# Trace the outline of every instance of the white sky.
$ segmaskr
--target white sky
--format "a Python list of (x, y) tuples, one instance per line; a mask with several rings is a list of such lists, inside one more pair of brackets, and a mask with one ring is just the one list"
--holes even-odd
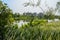
[[(17, 12), (21, 13), (26, 12), (38, 12), (36, 13), (42, 12), (40, 8), (38, 7), (31, 7), (33, 6), (29, 7), (24, 7), (23, 3), (24, 5), (24, 3), (30, 1), (28, 0), (1, 0), (6, 3), (7, 3), (7, 5), (14, 11), (12, 12)], [(56, 8), (54, 7), (56, 7), (56, 3), (60, 0), (41, 0), (41, 7), (45, 10), (47, 10), (47, 7), (44, 5), (46, 4), (50, 7)], [(36, 2), (37, 2), (37, 0), (33, 0)]]

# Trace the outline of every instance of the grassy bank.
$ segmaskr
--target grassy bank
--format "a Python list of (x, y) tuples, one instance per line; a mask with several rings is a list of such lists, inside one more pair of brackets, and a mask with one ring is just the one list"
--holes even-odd
[(6, 36), (6, 40), (60, 40), (60, 21), (56, 22), (52, 22), (48, 23), (48, 22), (41, 20), (43, 21), (37, 21), (39, 22), (34, 21), (30, 24), (29, 22), (28, 24), (21, 26), (23, 27), (17, 28), (18, 26), (17, 25), (10, 27), (12, 26), (8, 27), (7, 26)]
[(60, 21), (58, 22), (52, 22), (48, 23), (48, 22), (43, 24), (39, 24), (34, 26), (35, 25), (31, 26), (28, 24), (21, 27), (20, 30), (21, 33), (20, 34), (21, 40), (60, 40), (60, 27), (59, 23), (60, 25)]

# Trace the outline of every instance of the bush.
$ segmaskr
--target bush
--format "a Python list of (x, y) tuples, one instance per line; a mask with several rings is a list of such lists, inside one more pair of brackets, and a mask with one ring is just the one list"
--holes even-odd
[(48, 20), (42, 19), (38, 20), (34, 20), (32, 23), (32, 25), (40, 25), (38, 24), (43, 25), (48, 22), (46, 21)]

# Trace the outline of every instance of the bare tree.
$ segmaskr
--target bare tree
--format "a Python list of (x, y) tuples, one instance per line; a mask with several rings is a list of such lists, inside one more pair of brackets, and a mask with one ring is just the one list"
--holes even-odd
[(33, 1), (29, 0), (29, 2), (24, 3), (24, 7), (31, 6), (35, 7), (35, 6), (40, 8), (43, 12), (44, 14), (45, 12), (40, 5), (41, 0), (38, 0), (36, 4), (35, 5), (34, 0)]

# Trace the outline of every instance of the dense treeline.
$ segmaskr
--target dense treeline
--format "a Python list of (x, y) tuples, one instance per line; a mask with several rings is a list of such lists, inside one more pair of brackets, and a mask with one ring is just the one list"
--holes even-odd
[(37, 13), (39, 14), (35, 13), (31, 13), (27, 12), (28, 13), (23, 13), (22, 15), (18, 13), (13, 14), (15, 18), (15, 20), (19, 20), (30, 21), (34, 18), (35, 19), (46, 19), (46, 20), (50, 19), (54, 20), (52, 19), (60, 19), (60, 16), (56, 15), (51, 12), (46, 12), (45, 14), (43, 13)]
[[(0, 40), (60, 40), (60, 21), (58, 22), (53, 22), (49, 23), (48, 24), (47, 19), (51, 19), (58, 18), (60, 19), (60, 16), (55, 16), (54, 13), (53, 15), (51, 11), (47, 11), (46, 14), (38, 13), (40, 14), (34, 13), (23, 13), (23, 15), (22, 15), (18, 13), (13, 14), (12, 10), (9, 8), (8, 7), (6, 4), (1, 1), (0, 2)], [(13, 24), (13, 22), (17, 21), (21, 21), (19, 20), (29, 21), (29, 23), (21, 26), (19, 29), (17, 24)], [(60, 2), (56, 3), (59, 5), (60, 5)]]

